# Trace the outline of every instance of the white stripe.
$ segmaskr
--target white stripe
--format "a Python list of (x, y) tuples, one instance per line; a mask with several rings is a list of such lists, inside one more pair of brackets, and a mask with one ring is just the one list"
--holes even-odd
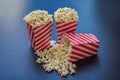
[[(99, 46), (99, 43), (97, 43), (95, 37), (93, 41), (93, 37), (90, 36), (90, 34), (86, 35), (90, 37), (91, 37), (93, 42), (94, 42), (94, 44), (98, 46)], [(95, 40), (96, 41), (94, 41), (94, 40)]]
[(67, 34), (65, 35), (71, 38), (69, 38), (70, 40), (71, 41), (76, 44), (79, 44), (77, 42), (70, 37), (71, 36)]
[(86, 44), (84, 45), (95, 50), (97, 50), (99, 49), (89, 44)]
[(48, 39), (47, 39), (41, 43), (37, 46), (36, 45), (36, 49), (42, 45), (47, 43), (44, 42), (48, 41), (49, 43), (50, 39), (49, 37)]
[[(45, 46), (47, 46), (46, 48), (49, 46), (50, 42), (48, 42), (45, 45), (39, 48), (38, 50), (40, 50), (43, 49)], [(48, 46), (47, 46), (48, 45)]]
[(76, 33), (77, 36), (76, 37), (81, 40), (82, 43), (86, 43), (88, 42), (82, 39), (80, 38), (82, 37), (77, 37), (80, 35)]
[(88, 54), (75, 49), (72, 49), (72, 51), (80, 54), (84, 55), (88, 57), (92, 55), (90, 55)]
[(91, 34), (90, 34), (87, 36), (94, 38), (94, 40), (98, 41), (96, 42), (94, 43), (98, 46), (100, 44), (98, 43), (97, 42), (101, 42), (96, 38), (91, 36)]
[(83, 47), (79, 46), (73, 46), (79, 49), (81, 49), (87, 52), (89, 52), (93, 54), (96, 54), (96, 52)]
[(63, 30), (64, 29), (69, 28), (69, 27), (74, 25), (78, 23), (76, 22), (71, 24), (70, 24), (66, 26), (62, 26), (59, 28), (57, 28), (57, 31)]
[[(92, 41), (89, 41), (91, 40), (86, 39), (85, 35), (81, 34), (78, 36), (87, 42), (87, 43)], [(84, 37), (83, 38), (83, 36), (84, 36)]]
[[(44, 36), (47, 36), (44, 34), (49, 33), (53, 32), (52, 31), (52, 29), (50, 27), (48, 30), (43, 33), (41, 33), (41, 35), (39, 37), (35, 38), (35, 41)], [(36, 34), (35, 33), (35, 35), (36, 35)]]
[(89, 36), (93, 38), (97, 41), (99, 41), (96, 36), (92, 35), (94, 34), (89, 34)]
[[(51, 25), (52, 25), (52, 23), (47, 26), (41, 30), (41, 31), (35, 34), (35, 37), (38, 36), (40, 34), (44, 33), (44, 31), (46, 31), (48, 28), (51, 29), (52, 27)], [(43, 27), (45, 27), (43, 26)], [(51, 26), (51, 27), (50, 26)], [(49, 27), (50, 27), (50, 28)], [(38, 28), (39, 29), (39, 28)], [(35, 32), (36, 32), (36, 31)]]
[[(74, 37), (73, 39), (75, 39), (78, 43), (83, 44), (84, 43), (79, 40), (80, 40), (75, 38), (76, 37), (78, 38), (78, 36), (75, 35), (73, 35), (73, 33), (70, 33), (70, 35), (72, 35), (72, 37)], [(75, 37), (74, 37), (75, 36)]]
[[(46, 25), (42, 25), (38, 26), (35, 26), (38, 28), (33, 31), (36, 32), (40, 30), (41, 28), (45, 26)], [(34, 28), (35, 28), (35, 27), (34, 26)]]
[(48, 33), (47, 35), (35, 43), (35, 44), (39, 44), (37, 43), (44, 41), (45, 38), (50, 37), (51, 37), (50, 34), (52, 33)]
[[(52, 22), (44, 25), (40, 25), (40, 26), (35, 26), (40, 28), (35, 29), (34, 31), (36, 32), (45, 26), (48, 25), (48, 26), (53, 23)], [(49, 24), (49, 25), (48, 25)], [(34, 27), (35, 28), (35, 27)]]
[(71, 54), (71, 56), (81, 59), (85, 58), (86, 57), (79, 56), (75, 54)]
[(71, 58), (70, 58), (70, 62), (71, 61), (73, 62), (78, 60)]
[(57, 24), (56, 25), (57, 28), (64, 25), (64, 24), (68, 24), (64, 22), (63, 23)]
[[(76, 29), (76, 27), (71, 28), (64, 31), (58, 32), (57, 31), (57, 35), (62, 35), (60, 34), (66, 33), (72, 30)], [(77, 31), (75, 30), (76, 31), (71, 31), (73, 32)]]
[(86, 35), (86, 36), (90, 41), (95, 42), (94, 38), (90, 37), (89, 34), (85, 34), (87, 33), (83, 34)]

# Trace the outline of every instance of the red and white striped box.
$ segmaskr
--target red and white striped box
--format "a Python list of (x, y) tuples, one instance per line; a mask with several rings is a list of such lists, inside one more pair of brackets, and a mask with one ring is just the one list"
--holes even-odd
[(50, 43), (52, 31), (52, 28), (53, 22), (49, 22), (49, 23), (41, 25), (42, 26), (32, 26), (27, 23), (27, 29), (30, 42), (32, 48), (36, 51), (43, 50), (41, 49), (49, 48), (50, 47)]
[(74, 21), (70, 22), (56, 22), (56, 27), (58, 39), (58, 43), (60, 43), (61, 38), (63, 34), (64, 33), (69, 33), (67, 32), (75, 33), (76, 32), (76, 28), (78, 23), (78, 21)]
[(65, 33), (63, 36), (61, 41), (65, 41), (62, 39), (66, 39), (69, 40), (70, 44), (72, 45), (71, 49), (71, 53), (70, 60), (68, 61), (72, 62), (76, 61), (89, 57), (97, 54), (100, 43), (100, 41), (92, 34), (82, 33), (84, 34), (78, 33)]

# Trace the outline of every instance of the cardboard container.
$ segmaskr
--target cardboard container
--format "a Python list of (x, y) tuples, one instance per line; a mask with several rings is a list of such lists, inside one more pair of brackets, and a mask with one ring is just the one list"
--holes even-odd
[(89, 34), (85, 33), (84, 34), (76, 33), (65, 33), (62, 37), (61, 43), (65, 41), (66, 40), (68, 40), (70, 42), (71, 46), (71, 53), (70, 60), (68, 61), (72, 62), (76, 61), (89, 57), (97, 54), (100, 43), (100, 42), (93, 34)]
[(43, 25), (37, 26), (32, 26), (27, 23), (27, 29), (30, 43), (32, 48), (36, 51), (43, 50), (41, 49), (49, 48), (50, 47), (50, 43), (52, 31), (52, 28), (53, 22), (49, 22), (49, 23)]

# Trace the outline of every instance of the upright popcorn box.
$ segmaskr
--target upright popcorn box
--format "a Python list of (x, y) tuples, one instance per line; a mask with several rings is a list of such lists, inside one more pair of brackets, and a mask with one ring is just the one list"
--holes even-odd
[(54, 16), (56, 24), (57, 35), (58, 39), (58, 43), (60, 43), (61, 38), (64, 33), (70, 33), (68, 32), (75, 33), (76, 32), (76, 28), (78, 24), (78, 17), (77, 12), (73, 9), (65, 7), (66, 8), (59, 8), (54, 14)]
[(53, 23), (52, 19), (52, 15), (49, 15), (47, 11), (41, 10), (35, 10), (37, 11), (33, 11), (26, 16), (25, 15), (24, 19), (27, 25), (26, 27), (27, 27), (28, 34), (30, 43), (32, 48), (36, 51), (37, 51), (48, 48), (50, 47), (50, 43), (52, 31), (52, 27)]
[(41, 49), (49, 48), (50, 47), (50, 43), (52, 31), (52, 27), (53, 23), (51, 22), (48, 23), (43, 25), (42, 25), (34, 27), (31, 25), (27, 23), (27, 29), (30, 43), (32, 48), (36, 51), (43, 50)]
[(71, 44), (71, 48), (70, 51), (71, 49), (70, 53), (71, 51), (70, 60), (68, 61), (72, 62), (76, 61), (89, 57), (97, 54), (100, 43), (100, 42), (93, 34), (89, 34), (85, 33), (84, 34), (78, 33), (66, 33), (62, 36), (61, 43), (65, 44), (64, 43), (65, 41), (69, 41), (70, 46)]

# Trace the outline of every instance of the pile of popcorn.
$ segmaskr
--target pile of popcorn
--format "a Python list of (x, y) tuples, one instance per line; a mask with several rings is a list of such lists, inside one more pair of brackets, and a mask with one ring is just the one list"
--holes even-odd
[(48, 12), (44, 10), (37, 10), (33, 11), (27, 15), (25, 16), (23, 20), (25, 20), (25, 22), (26, 22), (34, 27), (35, 26), (40, 26), (42, 24), (46, 24), (52, 21), (52, 15), (48, 14)]
[(78, 21), (78, 15), (76, 11), (74, 10), (76, 9), (73, 9), (65, 7), (63, 8), (59, 8), (54, 14), (54, 18), (56, 22), (67, 22)]
[(55, 41), (52, 41), (51, 43), (51, 47), (48, 49), (46, 49), (42, 51), (36, 51), (35, 54), (38, 54), (36, 55), (40, 57), (35, 61), (38, 63), (42, 63), (45, 70), (45, 71), (49, 72), (53, 70), (56, 70), (57, 71), (59, 75), (64, 76), (68, 75), (69, 73), (72, 74), (76, 73), (75, 69), (76, 67), (76, 65), (70, 62), (69, 61), (71, 53), (71, 46), (68, 41), (67, 41), (62, 44), (55, 44)]

